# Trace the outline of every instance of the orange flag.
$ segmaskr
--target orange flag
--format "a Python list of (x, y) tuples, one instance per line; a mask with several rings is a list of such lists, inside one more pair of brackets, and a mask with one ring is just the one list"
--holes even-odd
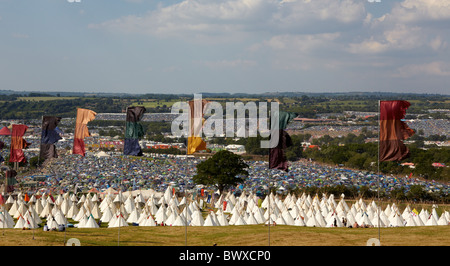
[(73, 148), (73, 154), (79, 154), (83, 156), (85, 156), (85, 151), (84, 138), (90, 136), (90, 134), (87, 127), (88, 122), (94, 120), (97, 113), (91, 110), (79, 108), (77, 110), (77, 115), (75, 129)]
[(12, 125), (11, 143), (10, 154), (10, 162), (26, 162), (26, 159), (24, 155), (23, 149), (27, 148), (30, 144), (23, 139), (23, 137), (28, 128), (28, 126), (24, 125)]

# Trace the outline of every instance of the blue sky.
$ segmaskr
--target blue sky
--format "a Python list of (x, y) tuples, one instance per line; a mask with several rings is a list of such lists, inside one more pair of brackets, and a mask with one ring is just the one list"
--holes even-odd
[(450, 0), (383, 0), (371, 3), (367, 0), (187, 0), (183, 1), (121, 0), (82, 0), (78, 3), (71, 3), (67, 0), (0, 0), (0, 89), (23, 91), (62, 91), (152, 93), (242, 92), (253, 93), (280, 91), (321, 92), (377, 91), (449, 94), (450, 74)]

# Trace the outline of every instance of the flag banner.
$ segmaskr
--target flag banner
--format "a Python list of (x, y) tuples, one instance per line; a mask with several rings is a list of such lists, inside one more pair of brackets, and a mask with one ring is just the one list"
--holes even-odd
[(190, 154), (192, 154), (200, 150), (205, 150), (206, 148), (206, 142), (200, 137), (188, 137), (188, 145), (187, 149), (188, 149), (187, 153)]
[(42, 122), (41, 144), (40, 147), (40, 157), (44, 159), (53, 158), (58, 158), (55, 145), (56, 141), (57, 142), (61, 139), (60, 132), (57, 127), (60, 121), (61, 121), (61, 117), (49, 116), (44, 116)]
[(14, 178), (17, 176), (17, 172), (15, 170), (11, 169), (5, 172), (5, 177), (7, 185), (7, 192), (10, 193), (14, 191), (14, 186), (17, 182), (18, 181)]
[(142, 154), (141, 148), (139, 143), (139, 139), (125, 139), (124, 142), (124, 152), (123, 150), (124, 155), (128, 155), (141, 156)]
[(408, 101), (380, 101), (380, 118), (379, 141), (379, 161), (399, 161), (409, 157), (409, 150), (406, 145), (402, 142), (414, 134), (414, 131), (408, 127), (406, 123), (402, 121), (405, 117), (407, 108), (411, 105)]
[(280, 129), (279, 132), (279, 140), (278, 145), (274, 148), (270, 148), (269, 151), (269, 168), (272, 169), (277, 169), (282, 170), (286, 172), (288, 172), (288, 170), (289, 164), (285, 154), (285, 149), (291, 146), (292, 146), (292, 141), (290, 135), (284, 130)]
[(13, 125), (12, 128), (11, 140), (10, 157), (10, 162), (21, 162), (25, 163), (26, 159), (24, 155), (23, 149), (27, 148), (30, 144), (23, 139), (23, 137), (28, 128), (28, 126), (24, 125)]
[(197, 151), (206, 149), (206, 143), (201, 137), (201, 131), (203, 124), (203, 115), (206, 108), (207, 100), (201, 99), (203, 100), (193, 100), (189, 101), (190, 113), (190, 120), (189, 133), (187, 150), (187, 154), (192, 154)]
[(88, 122), (94, 120), (97, 113), (91, 110), (81, 108), (77, 108), (77, 116), (76, 121), (74, 138), (73, 147), (73, 154), (79, 154), (83, 156), (85, 156), (85, 149), (84, 138), (90, 136), (90, 134), (87, 127)]
[(279, 111), (278, 118), (279, 116), (279, 133), (278, 142), (274, 148), (269, 148), (269, 169), (278, 169), (283, 171), (288, 172), (289, 168), (289, 164), (286, 157), (285, 152), (285, 148), (292, 146), (292, 141), (290, 136), (285, 130), (287, 126), (294, 118), (298, 116), (298, 113)]
[(140, 106), (136, 107), (128, 107), (126, 117), (126, 125), (124, 147), (124, 155), (142, 156), (142, 152), (141, 148), (139, 144), (139, 139), (144, 136), (144, 131), (142, 126), (139, 122), (142, 118), (147, 108)]

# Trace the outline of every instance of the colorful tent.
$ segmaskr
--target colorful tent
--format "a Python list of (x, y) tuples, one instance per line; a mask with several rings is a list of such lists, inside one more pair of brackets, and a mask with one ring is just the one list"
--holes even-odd
[(6, 127), (4, 127), (1, 129), (0, 130), (0, 135), (9, 135), (7, 136), (11, 135), (11, 132), (8, 127), (4, 126)]

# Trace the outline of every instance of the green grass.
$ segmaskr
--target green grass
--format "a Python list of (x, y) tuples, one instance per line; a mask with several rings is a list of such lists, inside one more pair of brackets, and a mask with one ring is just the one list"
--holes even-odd
[[(215, 244), (222, 246), (269, 246), (269, 227), (264, 225), (229, 226), (207, 227), (172, 227), (168, 226), (146, 227), (132, 226), (116, 228), (108, 228), (108, 223), (102, 223), (100, 228), (96, 229), (78, 228), (68, 228), (66, 232), (50, 231), (44, 232), (42, 228), (47, 221), (42, 218), (41, 228), (33, 230), (9, 229), (0, 229), (0, 246), (62, 246), (71, 238), (76, 238), (80, 240), (82, 246), (183, 246), (211, 246)], [(270, 226), (270, 246), (364, 246), (370, 238), (378, 238), (378, 228), (326, 228), (287, 226)], [(381, 244), (387, 246), (450, 246), (450, 226), (424, 226), (416, 227), (380, 228)], [(431, 211), (431, 204), (421, 204), (395, 203), (401, 211), (408, 205), (420, 212), (422, 208)], [(449, 210), (449, 205), (439, 205), (437, 211), (440, 216), (444, 210)], [(355, 200), (345, 200), (349, 207), (353, 204)], [(386, 207), (387, 202), (380, 202), (382, 210)], [(208, 212), (204, 211), (202, 216), (206, 218)], [(68, 219), (69, 223), (76, 224), (72, 219)], [(365, 203), (370, 204), (366, 199)]]
[[(55, 231), (45, 232), (41, 229), (30, 230), (10, 229), (1, 229), (0, 238), (0, 245), (15, 246), (61, 246), (70, 238), (78, 238), (82, 246), (185, 246), (187, 238), (187, 246), (211, 246), (215, 244), (222, 246), (269, 246), (269, 227), (262, 225), (248, 225), (246, 226), (206, 227), (178, 227), (140, 227), (132, 226), (116, 228), (83, 229), (75, 228), (70, 228), (65, 232), (59, 232)], [(369, 238), (378, 238), (378, 228), (322, 228), (287, 226), (272, 226), (270, 230), (270, 246), (365, 246)], [(387, 246), (450, 246), (450, 226), (381, 228), (381, 244)]]

